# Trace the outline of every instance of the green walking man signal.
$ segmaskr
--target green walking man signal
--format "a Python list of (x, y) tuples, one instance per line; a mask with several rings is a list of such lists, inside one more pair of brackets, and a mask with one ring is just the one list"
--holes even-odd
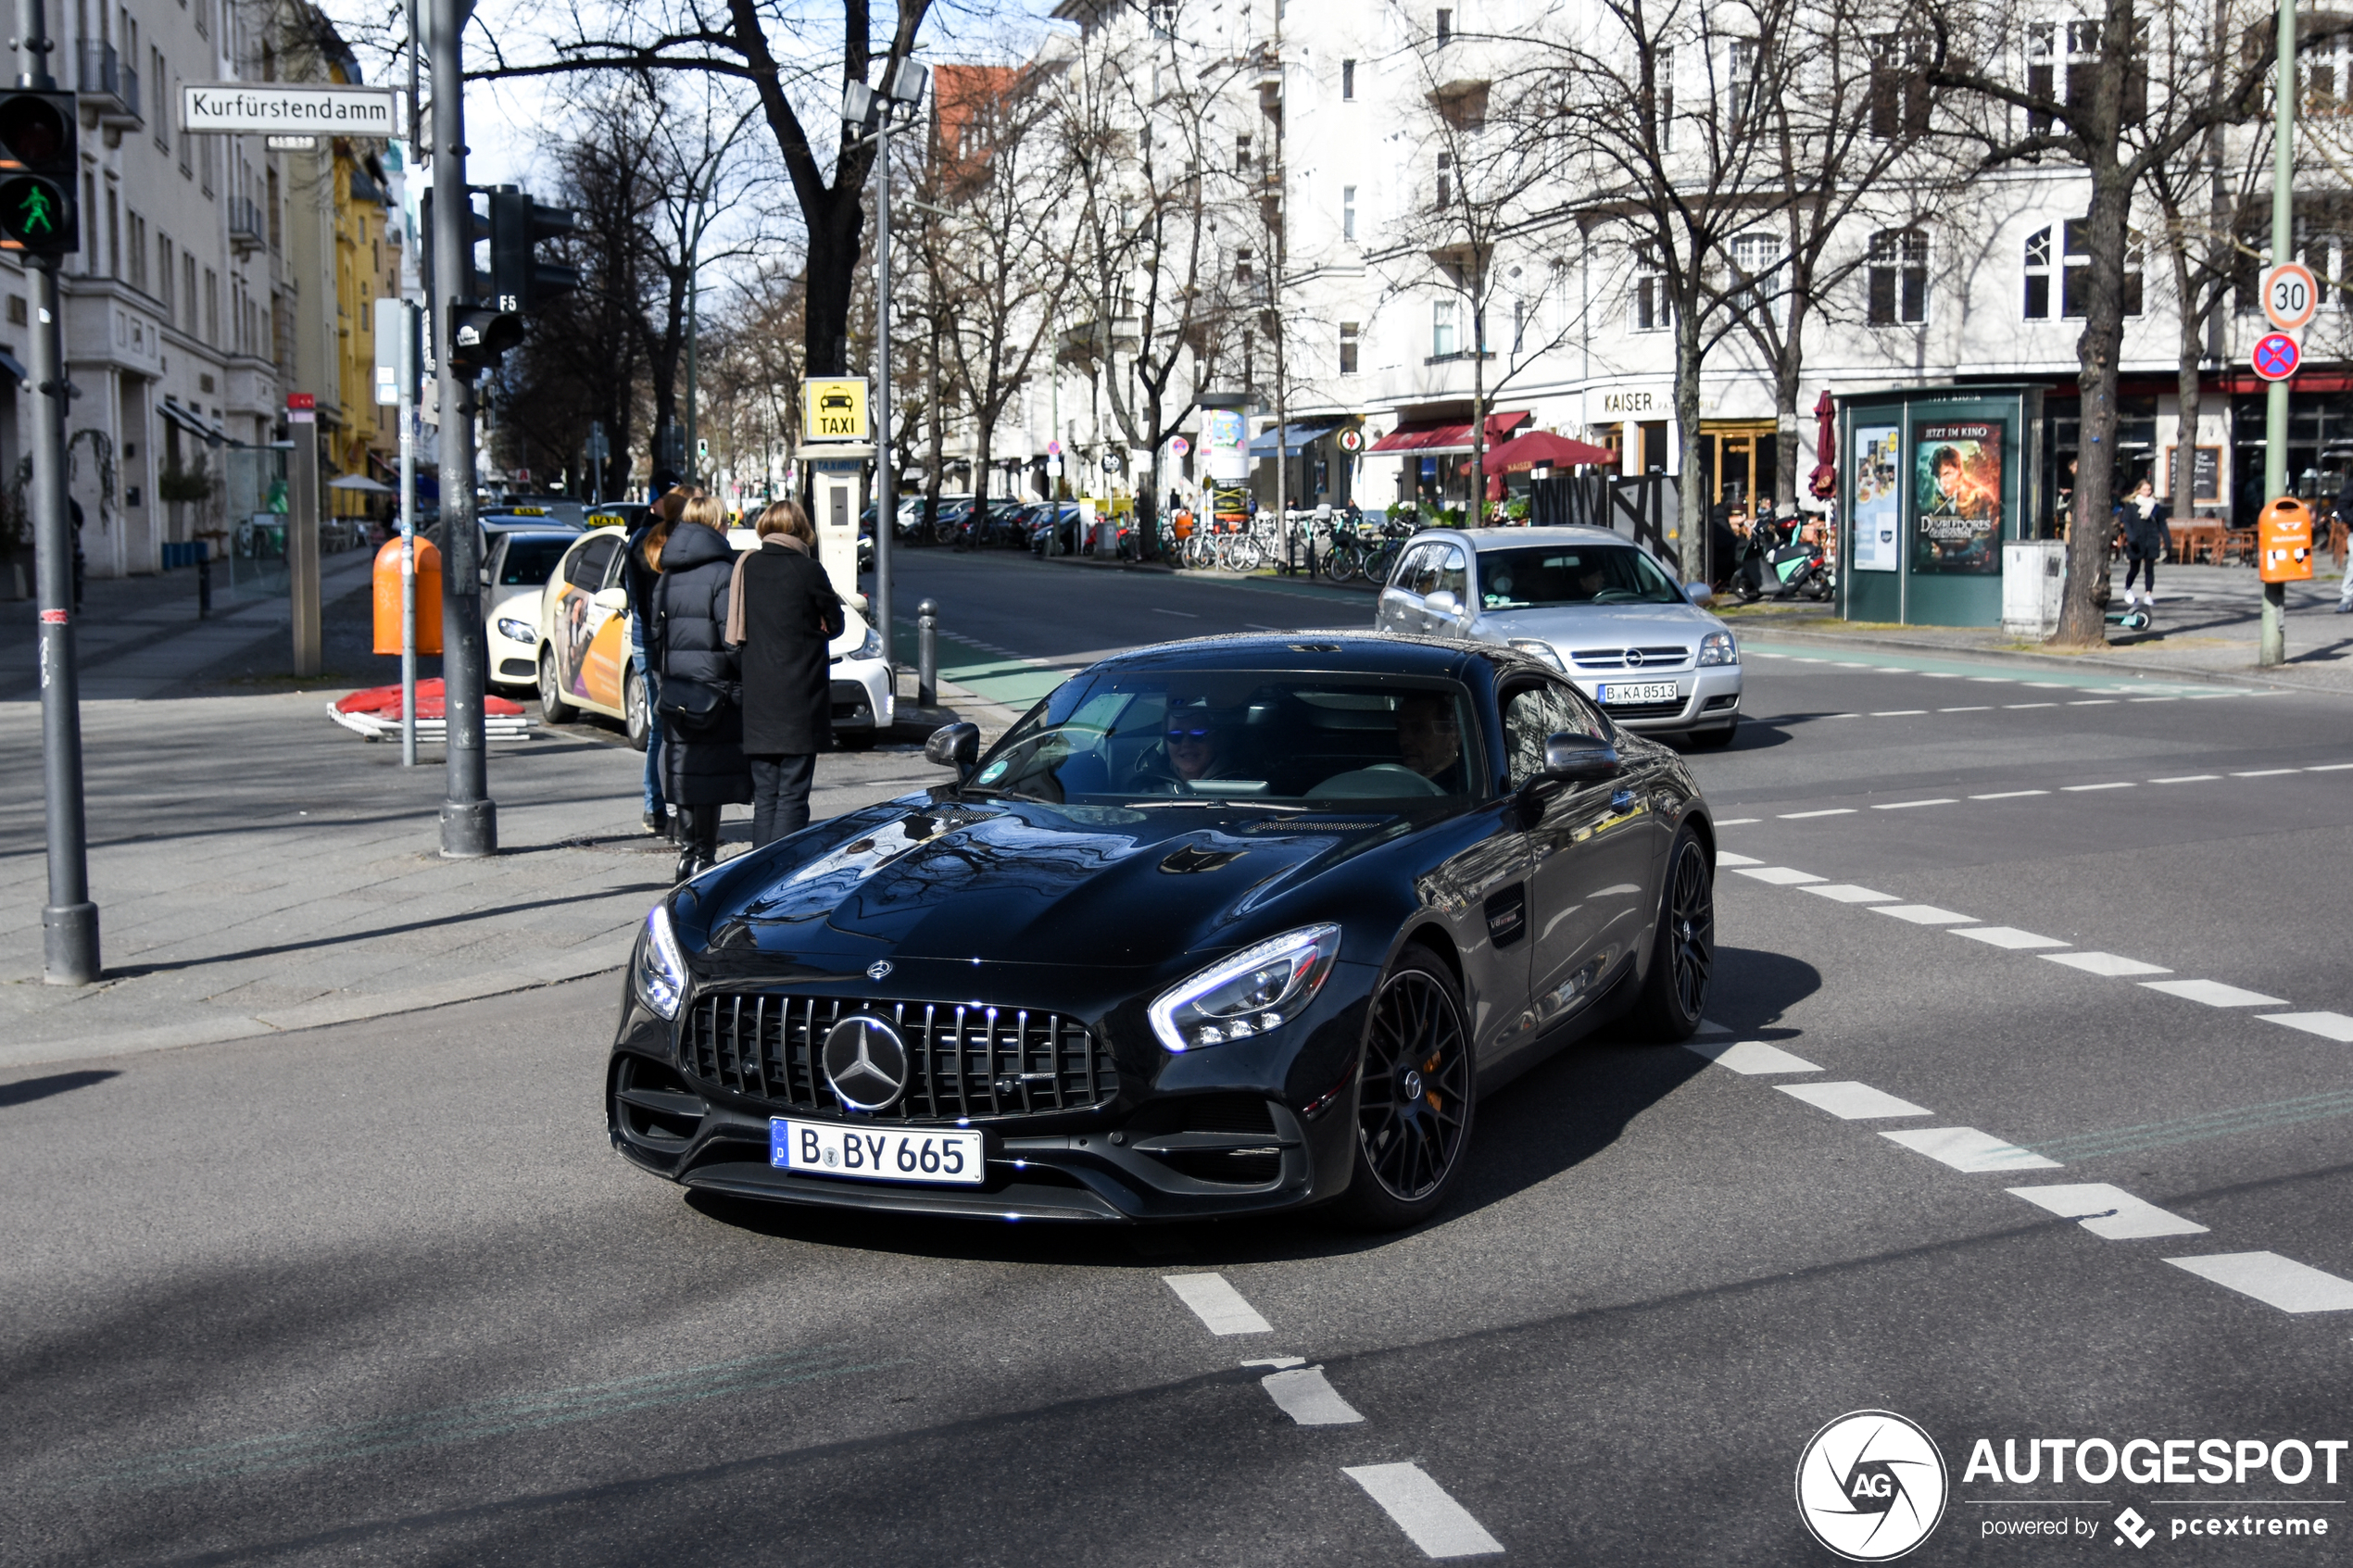
[(0, 91), (0, 248), (31, 257), (64, 257), (79, 250), (79, 216), (76, 196), (79, 115), (72, 94), (29, 90)]

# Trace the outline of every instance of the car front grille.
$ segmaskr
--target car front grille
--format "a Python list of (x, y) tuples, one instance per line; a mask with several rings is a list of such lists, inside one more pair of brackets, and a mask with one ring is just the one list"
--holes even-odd
[[(1624, 648), (1594, 648), (1575, 650), (1569, 656), (1579, 670), (1662, 669), (1678, 667), (1688, 663), (1692, 657), (1690, 648), (1680, 646), (1663, 646), (1629, 650)], [(1639, 661), (1629, 661), (1629, 651), (1641, 655)]]
[(704, 1083), (786, 1110), (841, 1115), (843, 1109), (818, 1060), (828, 1031), (845, 1016), (862, 1012), (891, 1022), (908, 1047), (912, 1078), (900, 1099), (875, 1118), (886, 1122), (950, 1121), (1032, 1115), (1092, 1108), (1115, 1098), (1119, 1079), (1109, 1052), (1077, 1022), (1051, 1011), (975, 1004), (898, 1001), (728, 991), (699, 997), (685, 1021), (679, 1055), (686, 1073)]
[(1685, 706), (1685, 699), (1680, 697), (1671, 701), (1606, 705), (1603, 710), (1613, 719), (1621, 721), (1668, 718), (1680, 716)]

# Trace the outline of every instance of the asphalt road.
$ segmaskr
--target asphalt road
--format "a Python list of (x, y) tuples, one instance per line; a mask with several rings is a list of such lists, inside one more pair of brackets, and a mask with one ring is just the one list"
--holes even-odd
[[(1422, 1232), (1368, 1240), (1304, 1219), (1128, 1234), (997, 1229), (803, 1215), (685, 1198), (608, 1151), (598, 1098), (618, 983), (606, 979), (304, 1035), (44, 1069), (0, 1086), (0, 1286), (7, 1396), (0, 1557), (24, 1562), (1416, 1563), (1454, 1550), (1542, 1563), (1831, 1562), (1801, 1528), (1792, 1484), (1808, 1437), (1844, 1411), (1899, 1411), (1934, 1436), (1951, 1477), (1944, 1520), (1908, 1562), (2001, 1563), (2132, 1557), (2270, 1563), (2342, 1562), (2353, 1512), (2349, 1162), (2353, 709), (2308, 696), (2137, 685), (1924, 659), (1832, 662), (1758, 638), (1739, 744), (1694, 759), (1724, 830), (1718, 994), (1702, 1049), (1580, 1043), (1486, 1104), (1462, 1200)], [(1366, 599), (945, 557), (907, 567), (901, 595), (937, 596), (997, 680), (1183, 628), (1362, 623)], [(1981, 1439), (2021, 1471), (2036, 1439), (2264, 1444), (2244, 1479), (2150, 1481), (1989, 1477), (1971, 1462)]]

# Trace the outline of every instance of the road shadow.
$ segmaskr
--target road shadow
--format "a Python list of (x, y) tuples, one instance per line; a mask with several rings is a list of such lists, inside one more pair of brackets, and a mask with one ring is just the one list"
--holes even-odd
[(86, 1070), (19, 1080), (0, 1085), (0, 1109), (31, 1103), (93, 1085), (120, 1075), (117, 1070)]
[[(913, 1257), (1112, 1268), (1201, 1267), (1233, 1262), (1337, 1257), (1375, 1251), (1414, 1237), (1417, 1230), (1376, 1235), (1354, 1231), (1315, 1210), (1274, 1216), (1136, 1226), (1000, 1224), (803, 1208), (695, 1191), (684, 1202), (717, 1223), (793, 1242)], [(1708, 1060), (1690, 1049), (1636, 1039), (1615, 1024), (1567, 1046), (1479, 1104), (1472, 1149), (1459, 1193), (1434, 1224), (1456, 1223), (1573, 1169), (1616, 1143), (1628, 1125), (1706, 1069)], [(1713, 1020), (1745, 1038), (1790, 1036), (1773, 1023), (1822, 985), (1819, 972), (1800, 959), (1765, 950), (1719, 947)]]

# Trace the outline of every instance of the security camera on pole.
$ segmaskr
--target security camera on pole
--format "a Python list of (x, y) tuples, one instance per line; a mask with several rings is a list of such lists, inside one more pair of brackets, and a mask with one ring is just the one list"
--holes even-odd
[(77, 191), (79, 182), (78, 116), (74, 94), (57, 91), (44, 56), (50, 51), (43, 0), (23, 0), (18, 38), (24, 58), (15, 90), (0, 94), (0, 249), (15, 252), (31, 275), (34, 318), (31, 333), (34, 404), (31, 508), (35, 537), (49, 897), (43, 910), (44, 980), (50, 984), (88, 985), (101, 972), (97, 908), (89, 897), (75, 645), (71, 622), (73, 539), (66, 491), (64, 422), (68, 396), (59, 323), (58, 264), (79, 249)]

